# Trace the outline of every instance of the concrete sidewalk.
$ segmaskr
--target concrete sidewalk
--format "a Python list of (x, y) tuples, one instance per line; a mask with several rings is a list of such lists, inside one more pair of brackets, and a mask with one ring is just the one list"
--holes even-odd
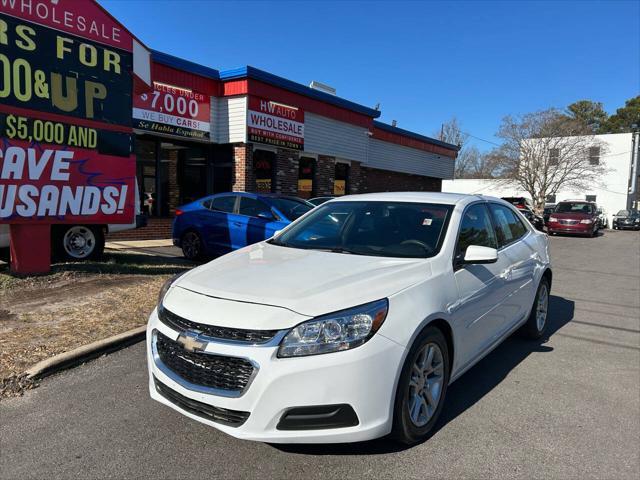
[(182, 257), (182, 250), (174, 246), (171, 239), (163, 239), (159, 240), (146, 240), (110, 241), (105, 243), (105, 250), (126, 251), (144, 254), (166, 257)]

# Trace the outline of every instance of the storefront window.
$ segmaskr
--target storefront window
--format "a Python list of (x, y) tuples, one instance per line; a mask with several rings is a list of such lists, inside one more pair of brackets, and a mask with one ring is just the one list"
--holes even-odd
[(274, 152), (262, 150), (255, 150), (253, 154), (253, 163), (256, 182), (256, 191), (259, 193), (271, 193), (273, 188), (273, 174), (276, 161), (276, 156)]
[(207, 171), (207, 156), (206, 147), (198, 145), (194, 145), (187, 147), (178, 148), (178, 180), (180, 188), (179, 204), (184, 204), (192, 202), (207, 195), (208, 190), (207, 185), (208, 178)]
[(349, 173), (350, 165), (343, 163), (336, 163), (335, 168), (334, 189), (333, 194), (337, 196), (344, 195), (348, 192), (348, 187)]
[(301, 157), (299, 161), (298, 190), (298, 196), (305, 199), (314, 196), (314, 183), (315, 159), (308, 157)]

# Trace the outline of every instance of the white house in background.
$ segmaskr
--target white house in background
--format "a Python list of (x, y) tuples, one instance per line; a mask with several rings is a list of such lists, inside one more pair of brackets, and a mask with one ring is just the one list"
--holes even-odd
[[(563, 189), (554, 196), (547, 197), (547, 203), (554, 203), (567, 199), (581, 199), (594, 201), (605, 210), (609, 218), (609, 224), (611, 224), (613, 215), (620, 210), (631, 208), (638, 208), (638, 198), (636, 193), (638, 186), (638, 155), (640, 139), (638, 133), (595, 135), (596, 139), (605, 145), (600, 161), (605, 164), (608, 170), (601, 180), (600, 185), (594, 185), (589, 190), (577, 191), (570, 189)], [(530, 198), (529, 194), (516, 185), (506, 184), (504, 180), (494, 179), (455, 179), (442, 181), (442, 191), (460, 193), (489, 195), (498, 197), (513, 196), (521, 196)]]

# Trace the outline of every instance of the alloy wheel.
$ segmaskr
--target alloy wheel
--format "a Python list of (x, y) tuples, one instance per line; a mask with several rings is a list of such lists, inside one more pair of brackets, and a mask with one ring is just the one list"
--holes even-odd
[(409, 384), (409, 393), (407, 397), (407, 406), (410, 419), (415, 426), (422, 427), (426, 425), (433, 416), (437, 409), (440, 401), (443, 388), (444, 376), (444, 363), (443, 354), (439, 346), (435, 343), (427, 343), (420, 350), (412, 367)]
[(191, 259), (195, 259), (200, 255), (201, 251), (201, 244), (200, 239), (197, 233), (193, 232), (187, 232), (184, 236), (182, 240), (182, 249), (184, 254), (186, 258)]
[(549, 298), (547, 285), (543, 283), (540, 288), (540, 291), (538, 297), (538, 301), (536, 307), (536, 324), (538, 331), (542, 331), (546, 322), (547, 315), (548, 309), (548, 304)]

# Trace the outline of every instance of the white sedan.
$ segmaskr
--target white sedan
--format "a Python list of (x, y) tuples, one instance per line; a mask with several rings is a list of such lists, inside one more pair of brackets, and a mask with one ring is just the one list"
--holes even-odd
[(271, 239), (228, 254), (169, 281), (161, 291), (158, 306), (149, 319), (147, 337), (150, 396), (189, 417), (242, 439), (287, 443), (354, 442), (389, 435), (408, 445), (424, 439), (434, 427), (445, 401), (447, 387), (518, 328), (534, 339), (544, 335), (552, 277), (547, 236), (535, 230), (512, 205), (498, 199), (480, 196), (434, 193), (381, 193), (335, 198), (311, 211)]

